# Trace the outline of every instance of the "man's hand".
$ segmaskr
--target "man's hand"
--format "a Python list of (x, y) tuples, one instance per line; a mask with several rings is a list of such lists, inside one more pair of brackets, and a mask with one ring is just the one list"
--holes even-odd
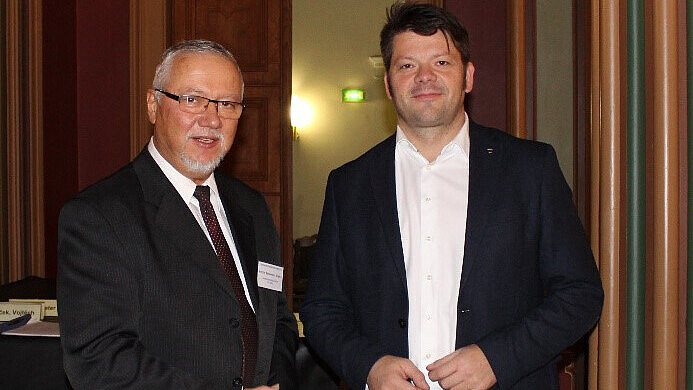
[(386, 355), (377, 360), (370, 370), (367, 379), (368, 390), (429, 390), (429, 387), (425, 380), (424, 376), (410, 360), (394, 356)]
[(476, 344), (472, 344), (459, 349), (427, 366), (429, 378), (434, 381), (438, 381), (442, 388), (452, 390), (486, 390), (492, 387), (497, 381), (496, 377), (490, 365), (483, 352)]
[(275, 384), (270, 387), (271, 386), (261, 386), (253, 388), (245, 388), (245, 390), (279, 390), (280, 388), (279, 384)]

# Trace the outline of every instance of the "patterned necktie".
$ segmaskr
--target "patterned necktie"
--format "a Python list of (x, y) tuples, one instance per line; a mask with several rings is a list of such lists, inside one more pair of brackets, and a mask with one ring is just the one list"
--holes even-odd
[(245, 294), (241, 280), (228, 244), (223, 234), (210, 199), (210, 186), (197, 186), (193, 196), (198, 199), (202, 215), (210, 236), (218, 258), (224, 269), (230, 281), (240, 307), (241, 314), (242, 356), (242, 376), (244, 384), (249, 384), (254, 373), (257, 356), (258, 333), (255, 314), (250, 306)]

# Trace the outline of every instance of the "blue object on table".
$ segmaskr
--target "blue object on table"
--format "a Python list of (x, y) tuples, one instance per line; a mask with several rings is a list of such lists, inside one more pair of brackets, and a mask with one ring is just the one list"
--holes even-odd
[(26, 314), (6, 322), (0, 323), (0, 333), (15, 329), (25, 325), (31, 318), (31, 314)]

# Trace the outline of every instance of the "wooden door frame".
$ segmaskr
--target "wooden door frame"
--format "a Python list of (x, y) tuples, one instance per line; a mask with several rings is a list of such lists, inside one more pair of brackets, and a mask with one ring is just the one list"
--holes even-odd
[(167, 48), (168, 14), (168, 0), (130, 0), (129, 5), (130, 22), (129, 37), (130, 57), (129, 61), (130, 87), (130, 155), (131, 159), (137, 156), (148, 142), (152, 134), (152, 126), (149, 122), (146, 112), (146, 91), (151, 85), (155, 69), (160, 59), (161, 54)]
[[(21, 279), (30, 275), (45, 276), (45, 259), (43, 170), (42, 61), (42, 0), (9, 0), (3, 5), (5, 34), (3, 74), (8, 82), (3, 85), (3, 94), (7, 102), (4, 121), (7, 130), (1, 147), (5, 148), (2, 154), (3, 193), (0, 197), (7, 210), (0, 213), (0, 231), (4, 240), (0, 243), (0, 284)], [(25, 36), (27, 44), (23, 44)]]

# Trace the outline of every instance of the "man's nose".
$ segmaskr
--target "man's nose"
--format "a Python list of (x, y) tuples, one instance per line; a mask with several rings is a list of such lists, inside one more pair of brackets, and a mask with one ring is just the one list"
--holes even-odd
[(212, 128), (220, 128), (222, 121), (218, 114), (218, 103), (214, 102), (209, 102), (205, 110), (202, 114), (199, 122), (201, 126)]
[(424, 82), (433, 81), (437, 78), (431, 67), (427, 65), (420, 65), (417, 72), (416, 76), (415, 81), (420, 82)]

